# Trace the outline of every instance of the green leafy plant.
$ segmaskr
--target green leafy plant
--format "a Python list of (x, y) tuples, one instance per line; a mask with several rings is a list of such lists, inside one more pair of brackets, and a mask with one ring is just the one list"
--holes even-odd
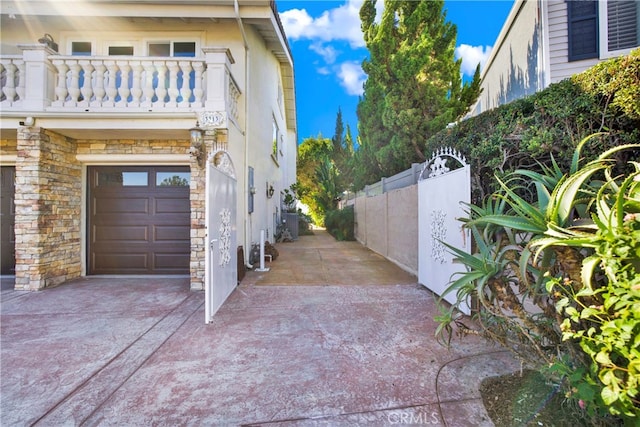
[(354, 234), (355, 220), (355, 215), (353, 206), (348, 206), (342, 209), (331, 210), (327, 212), (324, 220), (327, 231), (337, 240), (355, 240)]
[[(606, 154), (590, 164), (605, 168), (605, 179), (596, 193), (591, 223), (569, 228), (551, 227), (545, 236), (531, 242), (531, 246), (539, 253), (549, 248), (560, 247), (580, 248), (588, 254), (583, 261), (579, 280), (557, 276), (549, 278), (545, 288), (556, 299), (556, 310), (564, 317), (561, 324), (562, 340), (575, 340), (590, 360), (590, 368), (585, 377), (574, 382), (579, 383), (586, 382), (599, 385), (600, 391), (598, 398), (611, 414), (634, 418), (639, 416), (640, 402), (638, 395), (640, 383), (640, 163), (632, 163), (635, 170), (626, 176), (614, 178)], [(585, 168), (572, 176), (575, 182), (587, 179), (593, 168)], [(587, 400), (581, 394), (577, 393), (578, 399)]]
[[(472, 230), (475, 246), (473, 254), (448, 246), (456, 260), (466, 266), (467, 271), (455, 276), (445, 293), (456, 292), (459, 302), (438, 316), (440, 340), (448, 343), (455, 323), (461, 333), (481, 334), (513, 351), (523, 362), (540, 369), (551, 366), (547, 371), (563, 375), (554, 379), (567, 388), (567, 396), (580, 403), (575, 407), (587, 408), (588, 416), (606, 418), (608, 414), (637, 421), (640, 348), (640, 167), (636, 161), (623, 166), (617, 160), (622, 152), (640, 149), (640, 144), (616, 146), (584, 165), (580, 165), (580, 150), (600, 135), (591, 135), (578, 144), (566, 174), (552, 158), (551, 166), (541, 166), (538, 171), (518, 170), (496, 179), (500, 187), (482, 206), (470, 206), (465, 226)], [(478, 303), (473, 319), (478, 327), (467, 327), (454, 312), (459, 304), (471, 297)]]

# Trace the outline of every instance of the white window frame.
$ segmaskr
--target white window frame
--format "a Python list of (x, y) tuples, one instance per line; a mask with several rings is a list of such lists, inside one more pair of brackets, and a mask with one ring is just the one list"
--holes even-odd
[(66, 51), (69, 55), (73, 55), (73, 51), (72, 47), (73, 43), (90, 43), (91, 45), (91, 52), (90, 56), (96, 56), (96, 42), (94, 39), (78, 38), (70, 38), (72, 39), (67, 39), (66, 44)]
[[(598, 1), (599, 31), (599, 58), (603, 60), (629, 54), (635, 47), (610, 51), (608, 49), (608, 1)], [(640, 7), (640, 3), (636, 0), (638, 9)], [(637, 12), (636, 19), (640, 19)]]
[(205, 40), (205, 33), (201, 31), (180, 32), (180, 31), (162, 33), (156, 31), (120, 34), (113, 32), (88, 34), (84, 32), (74, 31), (65, 31), (61, 33), (61, 46), (65, 46), (67, 55), (71, 55), (72, 49), (72, 42), (90, 42), (92, 46), (91, 56), (109, 56), (109, 47), (133, 47), (133, 56), (137, 57), (148, 56), (148, 43), (169, 43), (171, 55), (173, 55), (173, 43), (178, 42), (188, 42), (195, 43), (195, 58), (200, 58), (203, 56), (202, 52), (203, 40)]
[(195, 43), (194, 53), (194, 57), (198, 57), (199, 47), (199, 40), (190, 39), (182, 40), (172, 39), (170, 40), (145, 40), (145, 50), (144, 55), (149, 57), (149, 44), (169, 44), (169, 57), (175, 57), (174, 46), (175, 43)]
[(157, 43), (158, 44), (169, 44), (170, 48), (170, 56), (174, 58), (174, 43), (192, 42), (195, 43), (195, 53), (194, 57), (199, 57), (202, 55), (201, 47), (202, 33), (198, 32), (192, 32), (188, 33), (183, 33), (172, 35), (162, 34), (157, 36), (145, 36), (142, 40), (144, 48), (143, 55), (145, 56), (149, 56), (149, 44)]
[[(272, 113), (272, 125), (271, 152), (271, 156), (275, 163), (279, 166), (279, 158), (283, 155), (281, 150), (282, 146), (282, 132), (280, 131), (280, 127), (276, 119), (275, 113)], [(275, 147), (273, 146), (275, 141)]]
[[(137, 56), (140, 51), (140, 47), (139, 43), (129, 41), (121, 40), (106, 40), (102, 43), (103, 49), (103, 55), (110, 56), (122, 56), (126, 57), (133, 56)], [(133, 51), (132, 55), (110, 55), (108, 49), (112, 47), (133, 47)]]

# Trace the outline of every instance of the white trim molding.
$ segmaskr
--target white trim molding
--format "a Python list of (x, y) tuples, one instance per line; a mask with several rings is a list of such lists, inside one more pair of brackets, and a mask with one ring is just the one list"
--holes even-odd
[(190, 165), (190, 158), (189, 154), (126, 154), (119, 155), (109, 154), (77, 154), (76, 159), (80, 162), (87, 165), (112, 165), (133, 164), (156, 165)]

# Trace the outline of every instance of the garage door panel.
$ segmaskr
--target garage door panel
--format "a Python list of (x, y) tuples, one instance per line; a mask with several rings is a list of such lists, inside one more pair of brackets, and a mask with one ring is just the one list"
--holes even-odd
[(171, 271), (175, 271), (180, 272), (183, 268), (184, 263), (189, 263), (189, 256), (182, 253), (165, 254), (159, 253), (155, 253), (154, 264), (156, 270), (168, 272)]
[(1, 274), (15, 274), (15, 167), (4, 166), (0, 168), (0, 258), (1, 262), (0, 269)]
[[(89, 187), (90, 212), (89, 225), (91, 236), (89, 243), (89, 274), (188, 274), (190, 262), (190, 227), (191, 219), (188, 182), (190, 174), (188, 167), (135, 167), (129, 166), (91, 167), (88, 174), (90, 178)], [(149, 185), (141, 186), (137, 176), (145, 178)]]
[(93, 263), (96, 274), (116, 274), (141, 273), (149, 269), (149, 258), (148, 253), (129, 253), (125, 254), (99, 253), (101, 254), (94, 256)]
[(93, 238), (93, 242), (113, 241), (126, 242), (144, 242), (148, 241), (148, 226), (126, 226), (114, 225), (112, 226), (95, 226), (92, 234)]
[(104, 197), (106, 198), (94, 199), (94, 206), (93, 213), (96, 215), (125, 214), (149, 214), (149, 202), (148, 198), (132, 197), (123, 197), (119, 198), (115, 197)]
[(169, 213), (190, 213), (190, 206), (184, 204), (184, 197), (180, 198), (174, 198), (155, 198), (155, 207), (154, 211), (156, 214)]
[(179, 242), (189, 242), (190, 236), (189, 230), (185, 230), (184, 226), (172, 226), (170, 225), (166, 226), (154, 226), (154, 242), (164, 242), (168, 241)]

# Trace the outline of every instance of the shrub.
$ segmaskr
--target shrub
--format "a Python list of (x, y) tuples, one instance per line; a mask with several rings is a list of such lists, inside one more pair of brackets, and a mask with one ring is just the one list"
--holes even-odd
[[(485, 198), (501, 187), (496, 178), (500, 178), (518, 169), (529, 169), (541, 172), (541, 166), (551, 166), (552, 157), (562, 170), (567, 170), (572, 160), (571, 156), (579, 142), (589, 135), (604, 131), (583, 150), (582, 154), (587, 161), (595, 159), (599, 154), (612, 147), (640, 140), (640, 49), (636, 49), (630, 55), (603, 62), (592, 68), (563, 81), (551, 85), (543, 91), (501, 106), (458, 123), (455, 127), (443, 130), (426, 141), (423, 152), (428, 153), (446, 145), (455, 148), (470, 159), (472, 175), (472, 201), (479, 206)], [(640, 155), (636, 152), (618, 153), (622, 162)]]
[(351, 241), (355, 240), (354, 234), (355, 218), (353, 206), (348, 206), (340, 210), (333, 210), (326, 213), (325, 220), (325, 226), (328, 232), (335, 238), (340, 241), (345, 240)]
[(638, 392), (640, 380), (640, 162), (629, 162), (629, 173), (620, 175), (613, 173), (619, 166), (616, 160), (623, 153), (640, 149), (640, 144), (616, 146), (580, 168), (581, 149), (599, 137), (595, 135), (579, 143), (565, 172), (552, 157), (552, 166), (538, 165), (541, 171), (517, 170), (496, 181), (501, 187), (481, 206), (470, 206), (470, 218), (464, 225), (472, 230), (476, 248), (472, 255), (450, 246), (457, 260), (468, 268), (450, 284), (446, 292), (456, 292), (459, 302), (471, 297), (478, 301), (479, 309), (474, 316), (478, 321), (479, 330), (471, 329), (455, 318), (457, 303), (438, 317), (440, 339), (449, 341), (453, 323), (457, 322), (463, 332), (480, 334), (503, 345), (524, 361), (538, 369), (557, 374), (554, 379), (565, 387), (567, 396), (579, 402), (593, 422), (607, 420), (611, 415), (636, 421), (640, 415)]
[(311, 229), (312, 220), (310, 216), (306, 215), (301, 212), (298, 212), (298, 221), (299, 235), (312, 235), (314, 234), (312, 230)]

